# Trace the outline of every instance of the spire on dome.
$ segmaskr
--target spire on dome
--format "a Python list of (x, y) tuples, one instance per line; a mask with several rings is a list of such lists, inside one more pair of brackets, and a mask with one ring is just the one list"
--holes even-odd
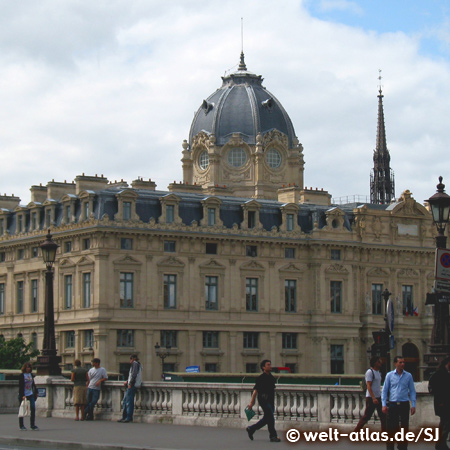
[(240, 63), (238, 69), (240, 71), (247, 71), (247, 68), (244, 59), (244, 54), (242, 50), (241, 52), (240, 59)]
[(378, 115), (377, 128), (376, 147), (373, 155), (374, 167), (371, 174), (370, 181), (370, 202), (376, 204), (389, 204), (395, 197), (395, 190), (394, 175), (390, 165), (390, 155), (387, 147), (385, 125), (383, 105), (383, 98), (381, 82), (381, 70), (379, 70), (379, 75), (378, 79), (380, 80), (378, 100)]

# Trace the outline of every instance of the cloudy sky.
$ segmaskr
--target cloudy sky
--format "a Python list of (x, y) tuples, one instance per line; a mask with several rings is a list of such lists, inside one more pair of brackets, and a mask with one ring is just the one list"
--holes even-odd
[(450, 190), (450, 8), (447, 0), (281, 0), (277, 2), (266, 0), (118, 0), (12, 1), (0, 0), (0, 194), (20, 196), (24, 205), (30, 201), (29, 186), (50, 181), (71, 181), (79, 174), (102, 174), (112, 181), (122, 179), (130, 182), (139, 176), (155, 180), (159, 189), (165, 189), (170, 182), (182, 180), (181, 161), (182, 139), (187, 139), (192, 119), (201, 102), (219, 87), (223, 73), (237, 68), (241, 46), (241, 16), (244, 20), (244, 50), (248, 69), (264, 77), (264, 86), (281, 101), (291, 118), (305, 154), (305, 186), (327, 189), (334, 197), (369, 194), (369, 178), (376, 135), (378, 76), (381, 69), (388, 146), (395, 175), (397, 197), (407, 188), (419, 202), (433, 195), (438, 175), (442, 175)]

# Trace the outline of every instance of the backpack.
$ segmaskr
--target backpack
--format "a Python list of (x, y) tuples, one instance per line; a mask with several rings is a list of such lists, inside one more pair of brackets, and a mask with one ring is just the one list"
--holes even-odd
[[(363, 392), (366, 392), (367, 388), (367, 383), (364, 374), (364, 378), (359, 383), (360, 387)], [(372, 371), (373, 379), (372, 381), (376, 379), (375, 378), (374, 373), (372, 368), (369, 369)]]

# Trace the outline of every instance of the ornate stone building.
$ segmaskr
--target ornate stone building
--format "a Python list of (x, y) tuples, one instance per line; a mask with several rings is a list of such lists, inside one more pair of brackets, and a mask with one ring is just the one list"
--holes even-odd
[(433, 320), (423, 301), (434, 280), (434, 231), (429, 212), (413, 199), (409, 190), (389, 205), (360, 204), (332, 205), (327, 191), (303, 188), (303, 153), (290, 120), (280, 102), (262, 86), (262, 78), (247, 71), (242, 54), (238, 72), (223, 78), (223, 86), (204, 101), (194, 117), (188, 142), (184, 141), (182, 156), (184, 183), (171, 184), (168, 191), (158, 191), (154, 182), (138, 179), (130, 183), (111, 183), (103, 176), (77, 176), (73, 183), (52, 182), (31, 188), (31, 202), (24, 207), (16, 197), (0, 196), (0, 332), (6, 339), (20, 334), (40, 347), (42, 341), (44, 306), (44, 267), (38, 250), (49, 226), (59, 247), (55, 269), (55, 318), (59, 353), (67, 365), (77, 358), (89, 363), (94, 353), (111, 372), (125, 369), (130, 353), (138, 353), (144, 365), (146, 379), (159, 379), (161, 367), (153, 346), (171, 346), (165, 369), (183, 371), (186, 366), (199, 365), (202, 371), (253, 372), (262, 358), (270, 358), (275, 365), (289, 366), (297, 373), (362, 373), (367, 365), (367, 351), (372, 343), (372, 332), (384, 327), (384, 304), (380, 293), (387, 287), (393, 294), (396, 306), (395, 353), (404, 353), (416, 378), (420, 377), (419, 363), (430, 339)]

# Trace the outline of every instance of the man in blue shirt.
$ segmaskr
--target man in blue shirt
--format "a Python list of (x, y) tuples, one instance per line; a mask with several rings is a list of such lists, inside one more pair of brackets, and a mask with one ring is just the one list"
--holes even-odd
[[(382, 401), (382, 412), (387, 415), (387, 429), (390, 438), (395, 436), (393, 435), (402, 428), (407, 432), (409, 428), (409, 423), (410, 401), (411, 403), (411, 415), (415, 415), (416, 397), (416, 393), (412, 375), (408, 372), (404, 371), (404, 366), (405, 362), (403, 356), (395, 356), (394, 361), (395, 369), (387, 374), (384, 384), (381, 397)], [(398, 442), (398, 450), (407, 450), (407, 442)], [(387, 450), (394, 450), (395, 441), (387, 442)], [(389, 406), (386, 405), (389, 396)]]

